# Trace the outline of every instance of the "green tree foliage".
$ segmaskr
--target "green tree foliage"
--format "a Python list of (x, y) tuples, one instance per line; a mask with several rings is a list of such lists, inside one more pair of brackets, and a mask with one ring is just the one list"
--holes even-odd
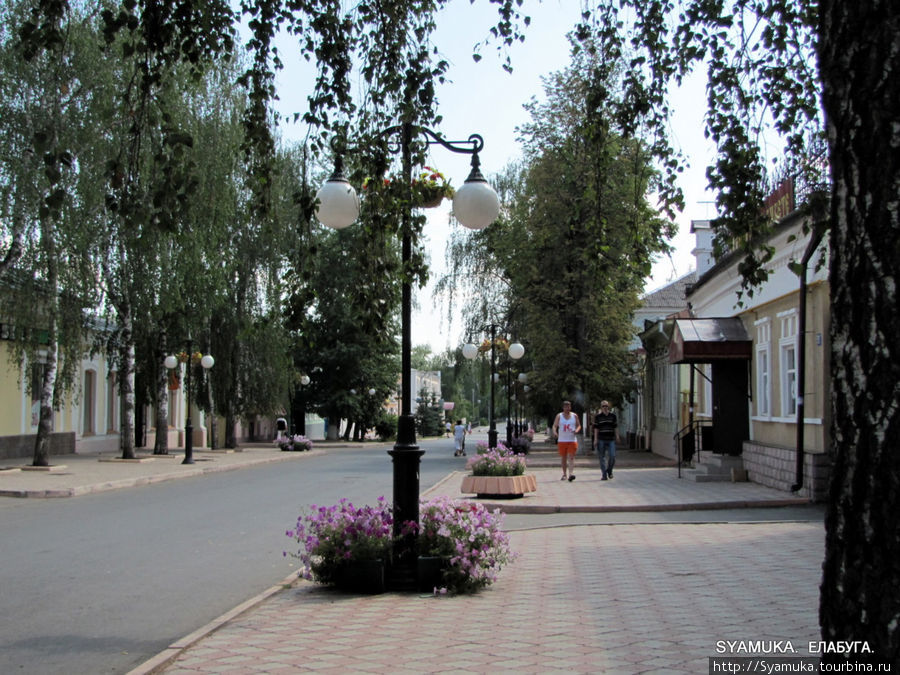
[[(310, 227), (303, 243), (316, 252), (306, 260), (301, 274), (291, 273), (287, 312), (294, 343), (293, 354), (295, 369), (311, 376), (311, 382), (305, 389), (307, 402), (335, 428), (342, 418), (357, 422), (361, 428), (372, 428), (379, 418), (383, 403), (397, 388), (397, 375), (399, 371), (398, 346), (395, 339), (399, 290), (395, 285), (383, 284), (373, 277), (374, 261), (398, 257), (397, 241), (381, 232), (364, 226), (335, 232)], [(373, 298), (372, 283), (384, 294)], [(369, 396), (368, 389), (376, 389), (376, 395)]]
[[(192, 3), (152, 4), (127, 3), (116, 10), (108, 7), (102, 14), (102, 26), (109, 56), (118, 66), (113, 88), (108, 93), (107, 123), (112, 131), (110, 153), (106, 160), (106, 238), (102, 249), (105, 288), (117, 330), (114, 346), (118, 354), (119, 382), (124, 402), (121, 441), (123, 457), (134, 457), (134, 433), (136, 344), (157, 342), (165, 350), (170, 338), (179, 348), (187, 336), (197, 337), (208, 324), (206, 283), (215, 284), (215, 276), (196, 272), (209, 270), (205, 234), (211, 231), (206, 223), (199, 222), (192, 210), (200, 181), (190, 104), (210, 102), (202, 90), (203, 74), (211, 68), (213, 56), (229, 46), (230, 9), (216, 2), (194, 7)], [(160, 385), (162, 368), (158, 354), (147, 355), (146, 365), (153, 378), (157, 400), (166, 392)], [(210, 29), (200, 28), (207, 21)]]
[[(271, 159), (274, 180), (266, 187), (267, 207), (252, 218), (246, 168), (239, 161), (247, 130), (240, 116), (247, 105), (247, 90), (233, 86), (239, 75), (230, 57), (232, 16), (227, 5), (190, 3), (107, 5), (100, 14), (72, 11), (66, 2), (13, 5), (4, 16), (4, 85), (21, 87), (4, 98), (3, 135), (17, 170), (4, 173), (4, 241), (8, 230), (10, 244), (4, 252), (4, 269), (40, 280), (40, 303), (23, 291), (7, 296), (25, 308), (41, 308), (34, 321), (24, 316), (15, 324), (39, 326), (37, 349), (45, 350), (48, 334), (60, 336), (67, 354), (58, 373), (59, 392), (71, 390), (79, 372), (85, 309), (104, 308), (110, 318), (99, 333), (118, 368), (117, 378), (126, 404), (122, 434), (123, 457), (133, 456), (133, 409), (142, 402), (155, 402), (158, 429), (167, 427), (164, 354), (182, 348), (189, 334), (203, 351), (221, 350), (220, 373), (232, 376), (203, 391), (196, 403), (209, 410), (218, 398), (241, 413), (273, 411), (286, 392), (284, 329), (277, 316), (285, 259), (271, 253), (291, 236), (296, 211), (289, 179), (299, 173), (293, 161)], [(51, 267), (37, 255), (39, 242), (50, 242), (62, 264)], [(42, 171), (55, 182), (43, 197), (37, 189)], [(34, 235), (44, 212), (43, 225), (59, 230), (51, 237)], [(238, 325), (228, 331), (210, 321), (232, 316)], [(253, 340), (253, 351), (224, 341)], [(165, 434), (158, 434), (156, 451), (165, 452)], [(32, 259), (39, 262), (37, 275), (26, 272)], [(23, 75), (43, 72), (54, 75), (52, 80)], [(228, 357), (234, 352), (244, 357), (236, 366)], [(267, 355), (265, 368), (254, 358)], [(45, 114), (56, 109), (54, 121)]]
[(426, 436), (431, 437), (440, 436), (445, 433), (445, 425), (443, 413), (441, 409), (440, 404), (435, 394), (423, 388), (419, 393), (415, 414), (417, 431), (420, 436)]
[(22, 367), (24, 388), (41, 401), (33, 464), (48, 465), (53, 412), (67, 396), (78, 397), (81, 359), (89, 349), (87, 311), (99, 302), (91, 260), (92, 236), (89, 203), (70, 200), (69, 193), (81, 180), (75, 152), (90, 134), (90, 121), (84, 113), (85, 99), (81, 53), (91, 37), (90, 21), (83, 13), (69, 12), (65, 6), (49, 6), (45, 22), (31, 34), (19, 29), (31, 16), (29, 3), (10, 3), (0, 10), (0, 69), (3, 73), (0, 86), (0, 192), (2, 219), (0, 240), (7, 244), (3, 257), (0, 313), (12, 327), (11, 357)]
[(630, 390), (628, 346), (632, 336), (631, 317), (654, 254), (666, 249), (664, 238), (671, 234), (670, 226), (646, 202), (649, 192), (660, 187), (647, 146), (638, 139), (627, 136), (613, 115), (621, 93), (622, 63), (576, 45), (571, 67), (546, 79), (546, 101), (529, 105), (533, 121), (519, 130), (526, 149), (522, 167), (511, 167), (499, 181), (504, 203), (503, 217), (492, 226), (467, 238), (456, 237), (451, 252), (451, 273), (438, 290), (448, 290), (470, 280), (478, 287), (480, 298), (466, 307), (475, 309), (469, 325), (477, 325), (499, 308), (505, 309), (502, 322), (526, 344), (525, 364), (514, 363), (515, 370), (530, 369), (529, 384), (538, 392), (534, 402), (540, 414), (551, 415), (565, 397), (586, 408), (595, 397), (621, 398)]

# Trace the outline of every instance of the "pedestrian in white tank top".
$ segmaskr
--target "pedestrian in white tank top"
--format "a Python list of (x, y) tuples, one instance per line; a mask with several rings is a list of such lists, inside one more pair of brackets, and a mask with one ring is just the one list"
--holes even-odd
[(581, 432), (581, 425), (579, 417), (571, 411), (571, 402), (563, 401), (563, 411), (557, 415), (553, 424), (553, 432), (557, 440), (562, 469), (562, 480), (575, 481), (574, 468), (574, 459), (578, 447), (577, 434)]

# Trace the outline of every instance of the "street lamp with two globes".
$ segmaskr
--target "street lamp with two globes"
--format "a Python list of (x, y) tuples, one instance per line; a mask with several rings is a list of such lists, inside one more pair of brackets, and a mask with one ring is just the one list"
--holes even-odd
[[(490, 350), (491, 354), (491, 384), (489, 410), (489, 420), (488, 443), (490, 449), (497, 447), (497, 434), (494, 410), (495, 384), (498, 378), (496, 370), (496, 349), (498, 340), (497, 335), (498, 326), (493, 324), (483, 328), (490, 333), (489, 343), (486, 339), (480, 348), (471, 342), (462, 347), (463, 356), (470, 360), (474, 359), (478, 354)], [(525, 351), (524, 346), (518, 342), (509, 343), (504, 340), (505, 348), (510, 359), (517, 360), (523, 356)], [(508, 429), (508, 438), (511, 433), (511, 428)], [(508, 427), (512, 424), (508, 421)]]
[(181, 363), (185, 363), (186, 373), (186, 398), (187, 406), (185, 422), (185, 455), (182, 464), (193, 464), (193, 429), (191, 415), (191, 401), (192, 397), (191, 374), (193, 367), (199, 363), (205, 371), (213, 367), (215, 362), (213, 357), (208, 354), (192, 353), (192, 342), (189, 338), (186, 342), (187, 350), (178, 355), (167, 355), (164, 361), (164, 366), (170, 370), (174, 370)]
[[(397, 442), (389, 453), (393, 459), (393, 490), (395, 546), (391, 585), (396, 588), (414, 587), (415, 539), (412, 535), (401, 536), (404, 522), (419, 522), (419, 465), (422, 452), (416, 444), (415, 421), (408, 392), (411, 384), (411, 284), (408, 273), (412, 257), (412, 204), (408, 204), (401, 213), (401, 232), (403, 275), (401, 301), (401, 408), (398, 420)], [(448, 141), (430, 129), (409, 123), (405, 123), (384, 129), (378, 137), (391, 143), (390, 148), (400, 152), (402, 184), (409, 186), (412, 180), (412, 143), (417, 136), (429, 145), (439, 145), (453, 152), (471, 155), (471, 172), (453, 198), (453, 215), (463, 226), (476, 230), (485, 228), (495, 220), (499, 213), (499, 199), (480, 171), (479, 152), (485, 147), (481, 135), (473, 134), (465, 141)], [(333, 174), (317, 193), (317, 219), (333, 229), (342, 229), (351, 225), (359, 216), (360, 202), (355, 190), (343, 173), (343, 156), (337, 151)]]

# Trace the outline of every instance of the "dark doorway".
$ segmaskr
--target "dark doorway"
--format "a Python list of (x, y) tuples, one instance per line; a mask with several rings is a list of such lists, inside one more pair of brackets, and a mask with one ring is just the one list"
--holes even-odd
[(712, 363), (713, 443), (711, 450), (717, 454), (741, 455), (743, 441), (749, 438), (749, 421), (747, 395), (748, 389), (748, 366), (745, 360), (726, 360)]

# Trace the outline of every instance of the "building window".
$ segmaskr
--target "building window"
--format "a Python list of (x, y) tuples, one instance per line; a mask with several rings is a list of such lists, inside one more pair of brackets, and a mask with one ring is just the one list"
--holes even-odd
[(83, 422), (82, 435), (95, 434), (94, 420), (95, 400), (95, 371), (85, 371), (84, 384), (82, 395)]
[(770, 355), (771, 325), (767, 318), (757, 324), (756, 363), (756, 401), (757, 415), (763, 417), (771, 417), (771, 388), (770, 384), (771, 370)]
[(114, 371), (110, 371), (107, 380), (107, 429), (108, 433), (115, 433), (118, 429), (118, 405), (116, 374)]
[(781, 399), (782, 417), (796, 416), (797, 412), (797, 338), (798, 318), (795, 311), (782, 316), (781, 322), (780, 357)]
[(702, 384), (702, 404), (699, 410), (699, 414), (706, 417), (712, 417), (712, 369), (711, 364), (702, 364), (701, 372), (702, 374), (701, 380)]
[(657, 417), (674, 420), (678, 403), (678, 393), (676, 377), (677, 368), (664, 362), (657, 362), (654, 367), (654, 412)]

